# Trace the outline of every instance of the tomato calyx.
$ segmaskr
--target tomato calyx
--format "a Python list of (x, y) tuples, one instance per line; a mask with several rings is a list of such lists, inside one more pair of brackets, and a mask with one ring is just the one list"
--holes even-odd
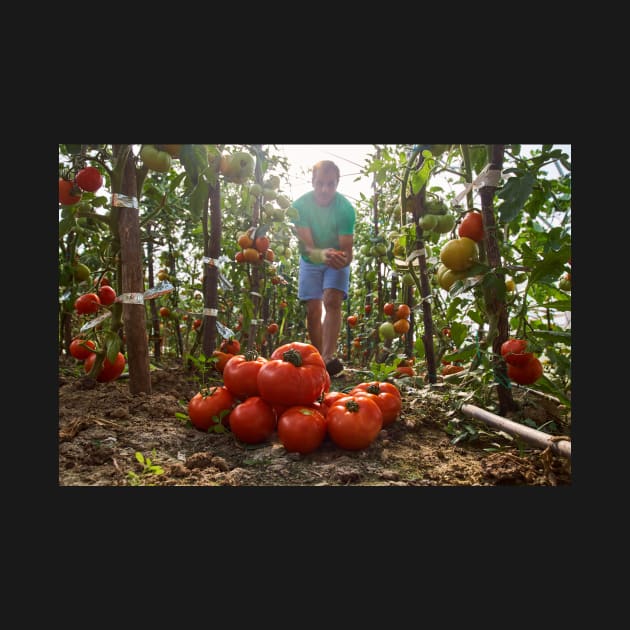
[(289, 349), (283, 353), (283, 360), (292, 364), (297, 367), (301, 367), (303, 362), (301, 354), (295, 349)]
[(210, 397), (214, 395), (218, 388), (218, 386), (213, 386), (215, 387), (204, 388), (200, 390), (200, 393), (203, 399)]
[(365, 391), (367, 391), (367, 392), (375, 395), (379, 395), (381, 392), (380, 386), (376, 384), (371, 384), (373, 385), (368, 386)]
[(350, 400), (345, 403), (345, 407), (348, 411), (353, 412), (358, 412), (360, 408), (358, 402), (352, 399), (353, 400)]
[(258, 352), (254, 349), (248, 349), (244, 354), (246, 361), (255, 361), (258, 357), (259, 356)]

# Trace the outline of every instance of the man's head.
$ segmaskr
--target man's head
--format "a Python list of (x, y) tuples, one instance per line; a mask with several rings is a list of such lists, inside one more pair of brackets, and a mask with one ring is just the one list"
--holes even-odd
[(313, 168), (312, 181), (316, 203), (321, 206), (329, 206), (334, 197), (340, 177), (340, 170), (334, 162), (328, 160), (324, 160), (315, 164)]

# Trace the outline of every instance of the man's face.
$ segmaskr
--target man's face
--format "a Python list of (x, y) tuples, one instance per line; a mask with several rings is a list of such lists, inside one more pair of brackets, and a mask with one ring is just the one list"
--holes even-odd
[(335, 194), (338, 182), (335, 172), (330, 170), (323, 171), (318, 169), (313, 178), (313, 186), (316, 203), (321, 206), (328, 206), (331, 202)]

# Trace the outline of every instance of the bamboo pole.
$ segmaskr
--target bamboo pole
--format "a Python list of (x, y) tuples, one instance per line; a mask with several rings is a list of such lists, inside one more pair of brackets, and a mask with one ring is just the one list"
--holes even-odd
[(508, 433), (522, 438), (527, 442), (541, 448), (549, 448), (556, 454), (571, 458), (571, 440), (565, 437), (553, 436), (524, 425), (517, 423), (482, 409), (474, 405), (464, 404), (461, 408), (462, 412), (467, 415), (480, 420), (494, 427), (502, 430)]

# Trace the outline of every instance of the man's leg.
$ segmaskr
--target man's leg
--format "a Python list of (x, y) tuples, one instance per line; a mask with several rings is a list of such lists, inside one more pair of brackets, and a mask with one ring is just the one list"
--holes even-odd
[(311, 345), (316, 347), (320, 354), (322, 353), (322, 300), (318, 299), (311, 299), (306, 301), (307, 313), (307, 328)]
[[(324, 361), (327, 361), (336, 355), (338, 337), (341, 329), (342, 313), (342, 304), (344, 296), (343, 292), (332, 288), (324, 289), (323, 299), (325, 310), (325, 317), (321, 328), (322, 336), (321, 354)], [(321, 316), (321, 307), (320, 309), (320, 318)]]

